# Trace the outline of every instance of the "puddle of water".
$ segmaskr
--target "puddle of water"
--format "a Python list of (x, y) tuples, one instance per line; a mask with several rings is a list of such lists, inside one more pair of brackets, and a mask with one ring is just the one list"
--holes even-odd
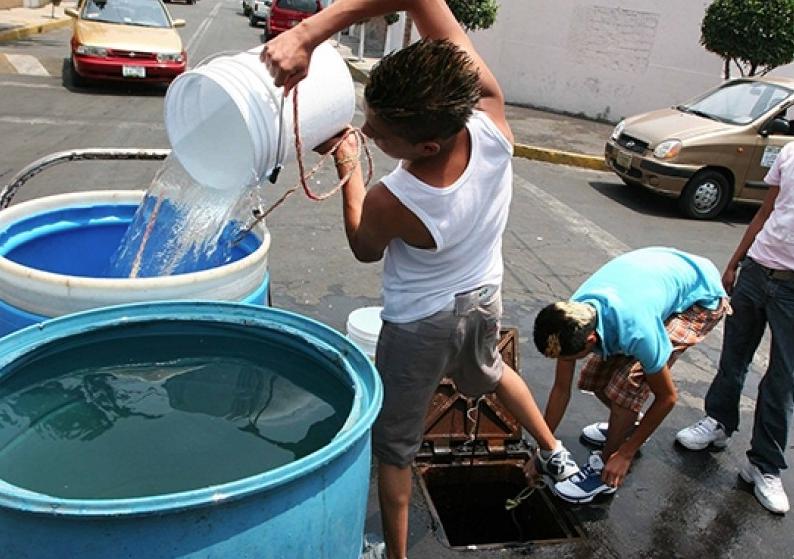
[(294, 461), (325, 446), (342, 426), (352, 406), (352, 392), (310, 356), (240, 328), (180, 323), (131, 325), (75, 337), (47, 345), (7, 372), (0, 384), (0, 478), (19, 487), (61, 498), (98, 499), (144, 497), (202, 488), (252, 476)]

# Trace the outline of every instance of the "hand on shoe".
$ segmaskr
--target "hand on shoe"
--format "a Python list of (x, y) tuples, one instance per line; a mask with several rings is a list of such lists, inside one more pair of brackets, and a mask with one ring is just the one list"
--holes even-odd
[(627, 456), (619, 450), (610, 455), (603, 470), (601, 477), (603, 482), (612, 487), (619, 487), (623, 482), (633, 460), (633, 456)]

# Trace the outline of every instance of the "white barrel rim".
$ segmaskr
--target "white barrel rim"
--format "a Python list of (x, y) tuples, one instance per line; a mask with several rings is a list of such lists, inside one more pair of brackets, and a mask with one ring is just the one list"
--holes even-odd
[[(43, 316), (58, 316), (97, 307), (145, 301), (206, 298), (216, 300), (239, 300), (256, 290), (267, 272), (267, 260), (271, 239), (269, 231), (262, 225), (252, 230), (262, 242), (255, 251), (238, 260), (215, 268), (171, 276), (139, 278), (93, 278), (53, 273), (26, 266), (0, 255), (0, 300), (24, 311)], [(0, 212), (0, 230), (24, 217), (51, 210), (83, 205), (109, 203), (139, 205), (146, 192), (141, 190), (100, 190), (48, 196), (14, 205)]]

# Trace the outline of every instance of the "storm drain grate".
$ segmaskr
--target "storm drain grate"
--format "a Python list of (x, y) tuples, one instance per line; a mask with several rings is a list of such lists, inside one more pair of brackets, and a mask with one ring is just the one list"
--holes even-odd
[(514, 509), (506, 511), (505, 502), (516, 497), (527, 485), (522, 459), (507, 459), (500, 462), (461, 464), (422, 465), (417, 467), (421, 487), (439, 531), (438, 535), (444, 544), (455, 549), (505, 548), (530, 544), (571, 542), (584, 536), (576, 520), (567, 510), (563, 509), (547, 489), (539, 489)]

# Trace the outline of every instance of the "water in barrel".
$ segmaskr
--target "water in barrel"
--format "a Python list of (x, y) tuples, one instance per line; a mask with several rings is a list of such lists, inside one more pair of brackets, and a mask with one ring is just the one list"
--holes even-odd
[(81, 335), (44, 345), (2, 372), (0, 384), (0, 479), (28, 490), (68, 499), (113, 499), (143, 497), (205, 488), (260, 474), (299, 459), (325, 446), (337, 434), (351, 410), (353, 390), (303, 348), (294, 348), (277, 338), (265, 339), (248, 329), (231, 325), (174, 321), (131, 325)]

